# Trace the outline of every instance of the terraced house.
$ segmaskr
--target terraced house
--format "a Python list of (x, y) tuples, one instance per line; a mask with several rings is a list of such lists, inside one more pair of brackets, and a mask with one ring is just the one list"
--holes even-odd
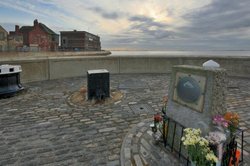
[(23, 51), (23, 36), (19, 29), (19, 27), (17, 24), (15, 27), (15, 31), (10, 31), (8, 37), (8, 50), (11, 51)]
[(55, 51), (58, 49), (59, 39), (59, 35), (57, 34), (45, 25), (41, 23), (39, 23), (37, 19), (33, 21), (35, 22), (34, 23), (33, 26), (22, 26), (19, 31), (22, 33), (23, 37), (23, 45), (28, 47), (30, 49), (27, 51)]
[(7, 37), (8, 33), (0, 24), (0, 52), (3, 51), (7, 51), (8, 50), (8, 46)]

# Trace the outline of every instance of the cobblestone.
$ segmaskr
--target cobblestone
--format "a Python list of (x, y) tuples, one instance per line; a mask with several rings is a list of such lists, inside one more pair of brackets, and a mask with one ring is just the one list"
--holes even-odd
[[(81, 77), (64, 79), (30, 83), (24, 84), (25, 90), (14, 97), (0, 100), (0, 165), (111, 165), (141, 165), (169, 165), (179, 163), (176, 159), (162, 147), (152, 143), (152, 138), (149, 125), (153, 115), (161, 109), (162, 97), (168, 93), (168, 87), (170, 75), (163, 74), (117, 75), (110, 75), (111, 89), (117, 89), (119, 86), (124, 95), (122, 99), (112, 104), (103, 104), (75, 106), (69, 103), (69, 96), (83, 86), (87, 87), (87, 82), (86, 77)], [(250, 131), (249, 123), (250, 119), (250, 79), (230, 78), (229, 84), (236, 85), (232, 88), (228, 88), (227, 102), (228, 110), (234, 111), (239, 113), (241, 118), (241, 128), (245, 129), (244, 154), (244, 160), (250, 165), (249, 155), (250, 151), (249, 135)], [(131, 109), (131, 105), (137, 105), (150, 108), (150, 111), (142, 111), (136, 112)], [(119, 158), (123, 155), (126, 160)], [(122, 153), (122, 145), (125, 150)], [(142, 83), (137, 86), (136, 82)]]
[(110, 132), (116, 130), (116, 127), (110, 127), (112, 128), (107, 128), (101, 129), (98, 131), (102, 133), (103, 132)]

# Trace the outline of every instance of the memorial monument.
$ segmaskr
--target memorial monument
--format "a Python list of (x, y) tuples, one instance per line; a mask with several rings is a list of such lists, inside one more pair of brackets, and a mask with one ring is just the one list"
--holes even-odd
[(164, 140), (164, 145), (168, 144), (172, 151), (176, 151), (179, 155), (187, 157), (187, 152), (183, 145), (181, 141), (181, 137), (183, 136), (183, 128), (192, 128), (201, 129), (203, 137), (213, 130), (212, 117), (215, 115), (219, 114), (223, 115), (226, 111), (226, 102), (227, 80), (227, 75), (225, 69), (220, 68), (219, 64), (212, 62), (213, 65), (207, 65), (207, 62), (203, 67), (199, 66), (179, 65), (173, 67), (168, 100), (166, 115), (167, 119), (167, 129), (166, 134)]
[(170, 89), (167, 113), (167, 116), (173, 119), (185, 127), (197, 128), (201, 129), (203, 134), (207, 134), (211, 130), (212, 124), (212, 116), (218, 114), (224, 114), (226, 111), (226, 103), (225, 103), (227, 87), (227, 75), (225, 70), (221, 68), (217, 67), (204, 67), (183, 65), (173, 66), (172, 79)]

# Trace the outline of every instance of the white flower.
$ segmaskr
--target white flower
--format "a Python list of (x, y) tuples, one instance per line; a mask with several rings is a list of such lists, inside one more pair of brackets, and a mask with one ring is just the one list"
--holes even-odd
[(212, 153), (207, 153), (206, 158), (208, 161), (211, 161), (216, 163), (218, 160), (218, 158)]
[(210, 132), (208, 136), (206, 137), (209, 141), (210, 143), (215, 144), (219, 144), (224, 141), (226, 141), (226, 135), (225, 134), (221, 132), (216, 131), (214, 132)]
[[(185, 130), (184, 128), (184, 135), (181, 139), (181, 140), (183, 143), (183, 144), (188, 150), (189, 155), (193, 155), (190, 157), (194, 158), (193, 157), (197, 159), (196, 161), (199, 163), (196, 163), (201, 165), (204, 164), (205, 161), (201, 161), (201, 164), (199, 160), (204, 159), (210, 162), (211, 163), (217, 162), (218, 159), (210, 149), (208, 145), (209, 145), (209, 141), (201, 136), (201, 130), (199, 129), (186, 128)], [(213, 136), (213, 133), (212, 134)]]

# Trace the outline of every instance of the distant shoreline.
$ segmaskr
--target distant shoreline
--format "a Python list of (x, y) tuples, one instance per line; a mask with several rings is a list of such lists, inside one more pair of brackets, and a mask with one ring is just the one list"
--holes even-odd
[(134, 57), (184, 57), (188, 58), (189, 57), (222, 57), (235, 58), (244, 57), (249, 58), (250, 56), (250, 51), (245, 51), (247, 50), (241, 51), (221, 51), (223, 50), (217, 51), (149, 51), (151, 50), (145, 51), (113, 51), (103, 50), (101, 51), (86, 51), (66, 52), (62, 51), (50, 52), (0, 52), (0, 58), (1, 60), (6, 59), (12, 59), (14, 60), (20, 58), (25, 58), (25, 57), (34, 59), (34, 58), (55, 57), (70, 57), (77, 56), (81, 57), (81, 56), (85, 57), (92, 56), (99, 56), (118, 57), (127, 57), (125, 56)]
[(44, 51), (38, 52), (0, 52), (0, 58), (5, 57), (53, 57), (70, 56), (106, 56), (112, 53), (109, 51), (103, 50), (101, 51), (67, 51), (59, 51), (51, 52), (53, 51), (43, 52)]
[(112, 51), (111, 49), (111, 54), (108, 56), (132, 56), (130, 55), (139, 56), (186, 56), (196, 56), (194, 57), (202, 56), (200, 57), (209, 56), (225, 56), (236, 57), (241, 56), (246, 57), (250, 57), (250, 50), (248, 51), (244, 50), (240, 51), (221, 51), (223, 50), (217, 51)]

